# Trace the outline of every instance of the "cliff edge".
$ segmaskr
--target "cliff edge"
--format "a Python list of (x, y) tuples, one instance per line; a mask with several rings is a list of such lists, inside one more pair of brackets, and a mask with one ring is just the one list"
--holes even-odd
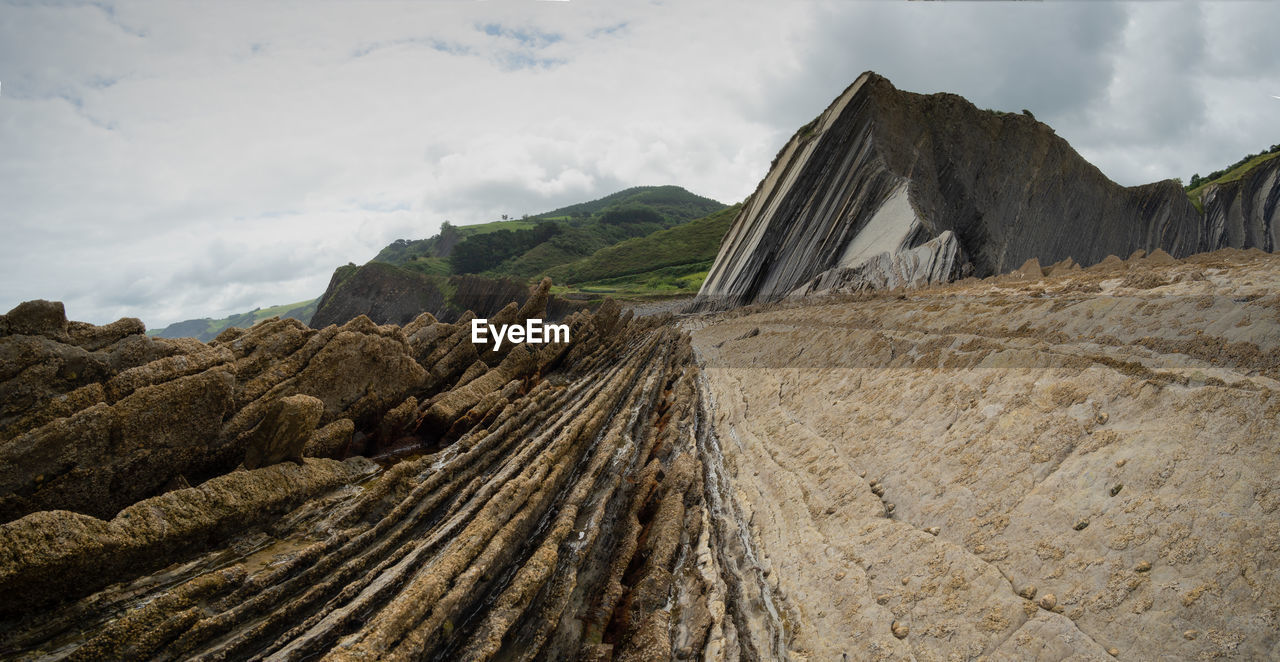
[[(822, 282), (846, 282), (849, 270), (858, 272), (857, 282), (936, 282), (970, 274), (982, 277), (1011, 271), (1033, 258), (1046, 265), (1070, 258), (1085, 266), (1109, 256), (1161, 249), (1177, 257), (1226, 247), (1274, 249), (1276, 231), (1271, 223), (1279, 190), (1274, 172), (1247, 178), (1231, 189), (1207, 196), (1207, 214), (1200, 214), (1175, 180), (1125, 188), (1110, 180), (1049, 127), (1028, 115), (982, 110), (955, 94), (922, 95), (898, 90), (886, 78), (867, 71), (845, 90), (825, 111), (791, 138), (736, 218), (701, 289), (697, 306), (706, 309), (777, 300), (801, 288), (811, 292)], [(880, 274), (873, 263), (902, 266), (890, 256), (920, 248), (936, 238), (931, 258), (906, 260), (927, 266), (930, 273)], [(961, 254), (966, 263), (937, 265)]]

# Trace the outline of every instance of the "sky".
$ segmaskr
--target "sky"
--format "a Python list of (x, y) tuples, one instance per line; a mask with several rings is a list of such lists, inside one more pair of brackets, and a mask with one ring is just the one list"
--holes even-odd
[(559, 2), (0, 2), (0, 312), (35, 297), (65, 302), (69, 318), (103, 324), (129, 315), (155, 329), (184, 319), (225, 315), (319, 296), (337, 265), (366, 262), (393, 239), (430, 237), (444, 220), (465, 224), (545, 211), (633, 186), (674, 184), (729, 204), (752, 192), (787, 137), (819, 113), (864, 70), (885, 74), (900, 90), (959, 93), (985, 109), (1030, 110), (1115, 181), (1127, 185), (1210, 172), (1280, 142), (1280, 2), (1074, 2), (1008, 3), (563, 1)]

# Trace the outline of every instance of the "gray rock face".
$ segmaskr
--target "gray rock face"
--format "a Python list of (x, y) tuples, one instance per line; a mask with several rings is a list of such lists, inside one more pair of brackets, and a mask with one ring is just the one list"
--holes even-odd
[(1280, 202), (1280, 158), (1274, 158), (1249, 172), (1242, 179), (1213, 186), (1203, 192), (1205, 218), (1203, 242), (1212, 248), (1233, 247), (1257, 247), (1269, 252), (1275, 251), (1280, 239), (1280, 230), (1275, 223)]
[(967, 276), (972, 269), (954, 233), (947, 231), (918, 247), (897, 252), (884, 252), (854, 267), (839, 267), (825, 271), (803, 286), (793, 291), (791, 296), (800, 297), (829, 292), (850, 292), (902, 288), (916, 288), (948, 282)]
[(1237, 188), (1219, 190), (1208, 217), (1200, 215), (1175, 180), (1127, 188), (1110, 181), (1047, 126), (1027, 116), (980, 110), (959, 96), (948, 94), (921, 95), (897, 90), (884, 78), (869, 72), (859, 77), (832, 105), (788, 142), (731, 227), (694, 306), (707, 310), (782, 298), (826, 271), (858, 269), (868, 261), (916, 248), (950, 230), (979, 277), (1009, 272), (1033, 257), (1048, 265), (1070, 258), (1083, 265), (1095, 264), (1107, 256), (1162, 249), (1177, 257), (1223, 247), (1259, 247), (1270, 251), (1275, 239), (1270, 224), (1276, 197), (1274, 170), (1245, 179)]

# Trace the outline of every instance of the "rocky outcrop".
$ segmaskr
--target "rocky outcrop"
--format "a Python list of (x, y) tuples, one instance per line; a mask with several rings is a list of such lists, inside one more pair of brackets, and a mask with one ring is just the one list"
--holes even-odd
[(1087, 266), (1111, 256), (1160, 249), (1178, 257), (1226, 246), (1271, 248), (1270, 227), (1257, 212), (1275, 197), (1273, 180), (1260, 175), (1241, 185), (1236, 212), (1227, 211), (1232, 203), (1201, 217), (1176, 181), (1126, 188), (1113, 183), (1045, 125), (1028, 116), (980, 110), (962, 98), (951, 94), (920, 95), (897, 90), (881, 76), (869, 72), (859, 77), (832, 105), (788, 142), (725, 236), (716, 260), (698, 295), (697, 308), (720, 308), (779, 299), (826, 272), (857, 270), (868, 262), (916, 248), (950, 231), (978, 277), (1009, 272), (1033, 257), (1047, 265), (1069, 258)]
[(781, 622), (788, 623), (784, 654), (794, 659), (1198, 660), (1275, 658), (1277, 642), (1273, 611), (1280, 602), (1280, 537), (1280, 433), (1273, 421), (1280, 410), (1280, 337), (1277, 320), (1280, 256), (1229, 249), (1176, 261), (1161, 253), (1045, 275), (1034, 263), (1017, 273), (905, 292), (860, 294), (852, 300), (790, 301), (688, 320), (703, 366), (705, 397), (725, 467), (723, 488), (756, 548), (752, 564), (768, 577)]
[[(495, 363), (450, 361), (448, 371), (429, 364), (436, 388), (405, 398), (384, 416), (376, 437), (434, 439), (436, 452), (415, 454), (380, 473), (365, 459), (288, 462), (230, 474), (140, 501), (107, 520), (67, 511), (40, 511), (0, 526), (0, 654), (34, 658), (51, 652), (74, 659), (246, 659), (479, 659), (538, 656), (553, 659), (649, 660), (719, 651), (731, 658), (772, 647), (738, 624), (761, 621), (760, 607), (747, 598), (767, 589), (750, 577), (720, 575), (718, 511), (705, 501), (699, 446), (708, 426), (698, 419), (697, 373), (688, 342), (665, 317), (634, 319), (611, 302), (595, 315), (571, 315), (571, 343), (516, 347)], [(214, 346), (232, 349), (239, 391), (264, 392), (256, 381), (297, 373), (291, 357), (310, 351), (309, 365), (338, 340), (337, 327), (314, 333), (279, 320), (221, 338)], [(402, 340), (406, 351), (422, 356), (452, 356), (466, 328), (423, 315), (402, 329), (355, 320), (342, 332)], [(287, 438), (289, 448), (316, 423), (323, 396), (275, 398), (249, 435), (253, 440)], [(545, 295), (503, 313), (515, 319), (544, 314)], [(307, 448), (330, 443), (330, 427), (352, 428), (348, 417), (311, 433)]]
[[(414, 358), (407, 339), (397, 327), (379, 327), (362, 316), (341, 327), (313, 330), (295, 320), (270, 319), (248, 330), (229, 329), (210, 345), (190, 339), (150, 339), (136, 320), (125, 320), (101, 327), (66, 321), (60, 304), (31, 301), (4, 317), (8, 335), (0, 336), (0, 433), (0, 522), (41, 510), (60, 509), (108, 518), (133, 503), (186, 482), (197, 482), (227, 472), (243, 462), (251, 468), (289, 459), (299, 462), (306, 447), (330, 457), (344, 451), (355, 429), (374, 430), (385, 413), (427, 386), (428, 372)], [(436, 388), (446, 388), (454, 374), (444, 373), (434, 383)]]
[(431, 312), (439, 317), (446, 309), (446, 297), (441, 288), (441, 279), (407, 269), (380, 262), (371, 262), (362, 266), (350, 265), (336, 269), (325, 292), (317, 302), (317, 309), (310, 322), (311, 327), (321, 328), (333, 324), (343, 324), (361, 315), (366, 316), (378, 323), (406, 324), (423, 312)]
[[(482, 318), (491, 317), (513, 301), (522, 306), (541, 285), (530, 286), (510, 279), (481, 277), (473, 275), (433, 276), (389, 264), (372, 262), (359, 267), (349, 265), (336, 270), (328, 288), (317, 304), (317, 310), (311, 321), (311, 326), (319, 328), (332, 324), (343, 324), (360, 315), (365, 315), (378, 324), (405, 325), (423, 313), (430, 313), (435, 319), (455, 323), (467, 310)], [(585, 303), (562, 299), (549, 295), (544, 287), (541, 295), (548, 299), (542, 306), (550, 319), (560, 320), (575, 312), (589, 308)]]
[(301, 465), (304, 450), (324, 411), (324, 403), (317, 398), (307, 395), (292, 395), (275, 400), (259, 423), (249, 431), (244, 466), (248, 470), (289, 460)]
[(1280, 157), (1276, 157), (1249, 171), (1240, 179), (1210, 186), (1201, 192), (1201, 201), (1204, 207), (1205, 221), (1202, 243), (1213, 248), (1248, 246), (1257, 247), (1271, 253), (1280, 247), (1280, 226), (1277, 222), (1280, 208)]
[(198, 487), (181, 489), (138, 502), (106, 521), (87, 515), (63, 511), (38, 512), (0, 527), (0, 591), (6, 596), (0, 602), (0, 616), (12, 616), (17, 608), (44, 607), (67, 595), (85, 595), (117, 580), (163, 565), (192, 551), (202, 551), (202, 541), (228, 537), (250, 529), (256, 524), (277, 518), (315, 496), (373, 473), (377, 466), (362, 457), (343, 462), (312, 459), (301, 465), (279, 464), (250, 472), (235, 472), (209, 480)]
[[(52, 422), (133, 430), (107, 439), (137, 438), (162, 407), (120, 407), (132, 398), (158, 398), (185, 379), (226, 379), (226, 408), (211, 445), (236, 451), (246, 466), (203, 480), (188, 474), (106, 516), (44, 508), (0, 524), (0, 657), (22, 659), (617, 659), (1056, 659), (1275, 657), (1277, 461), (1274, 451), (1280, 360), (1275, 317), (1280, 256), (1228, 249), (1179, 261), (1160, 251), (1091, 265), (1025, 263), (1015, 273), (885, 294), (872, 290), (815, 304), (803, 299), (680, 320), (661, 315), (637, 317), (608, 300), (594, 313), (569, 316), (570, 342), (477, 352), (464, 317), (452, 324), (423, 313), (402, 328), (360, 318), (318, 331), (284, 319), (226, 332), (210, 347), (194, 341), (164, 347), (172, 353), (105, 378), (104, 401)], [(948, 265), (945, 234), (932, 253), (888, 263), (876, 277), (926, 279)], [(545, 313), (545, 295), (493, 315), (516, 323)], [(128, 444), (100, 449), (95, 461), (121, 467)], [(250, 456), (289, 460), (249, 471)], [(836, 275), (847, 285), (871, 274)]]

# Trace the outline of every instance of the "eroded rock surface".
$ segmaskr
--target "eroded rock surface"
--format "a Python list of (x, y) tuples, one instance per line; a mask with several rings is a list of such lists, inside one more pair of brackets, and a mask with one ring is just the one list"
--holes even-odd
[[(490, 350), (469, 343), (468, 315), (451, 325), (425, 313), (400, 328), (360, 318), (318, 331), (285, 319), (225, 332), (213, 344), (139, 339), (128, 321), (111, 329), (41, 322), (0, 340), (50, 350), (6, 374), (31, 388), (38, 416), (17, 409), (8, 420), (17, 432), (1, 442), (12, 517), (0, 525), (0, 657), (7, 659), (313, 660), (656, 659), (746, 660), (1275, 658), (1280, 652), (1280, 546), (1280, 438), (1280, 258), (1230, 249), (1180, 260), (1160, 251), (1107, 258), (1092, 267), (1028, 260), (1005, 276), (904, 290), (792, 301), (700, 317), (636, 316), (612, 302), (568, 318), (571, 342)], [(100, 369), (87, 384), (32, 369), (79, 353), (98, 354)], [(493, 316), (513, 323), (544, 314), (538, 292)], [(30, 473), (74, 461), (51, 488)], [(151, 488), (122, 492), (116, 476)]]
[(915, 291), (776, 306), (690, 321), (728, 477), (725, 492), (735, 495), (788, 628), (788, 654), (797, 659), (1107, 659), (1124, 659), (1274, 659), (1280, 652), (1280, 575), (1280, 325), (1280, 258), (1255, 251), (1220, 251), (1177, 262), (1160, 253), (1044, 277), (1038, 264), (995, 278)]
[[(0, 526), (0, 656), (22, 659), (620, 659), (771, 657), (779, 651), (781, 627), (757, 600), (769, 592), (734, 556), (746, 541), (717, 496), (708, 503), (703, 452), (710, 432), (701, 413), (692, 349), (668, 316), (635, 319), (610, 301), (595, 315), (571, 315), (571, 341), (477, 356), (467, 324), (445, 324), (425, 314), (404, 327), (377, 326), (365, 318), (315, 332), (285, 320), (226, 332), (211, 346), (224, 360), (179, 380), (216, 376), (227, 381), (225, 420), (200, 427), (248, 458), (245, 467), (308, 453), (329, 455), (356, 450), (399, 460), (383, 470), (364, 458), (303, 460), (226, 473), (192, 487), (177, 481), (169, 492), (137, 501), (108, 517), (43, 508)], [(107, 427), (144, 416), (103, 403), (54, 423), (98, 415)], [(499, 315), (514, 322), (544, 314), (546, 287)], [(165, 392), (164, 370), (151, 370), (138, 392)]]

